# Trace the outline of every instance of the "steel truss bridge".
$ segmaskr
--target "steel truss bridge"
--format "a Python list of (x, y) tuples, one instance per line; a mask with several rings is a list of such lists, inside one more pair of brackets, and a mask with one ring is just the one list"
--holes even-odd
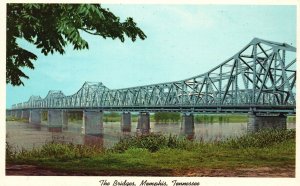
[[(203, 74), (186, 79), (178, 81), (134, 87), (119, 89), (109, 89), (101, 83), (97, 83), (85, 82), (83, 85), (75, 94), (66, 96), (62, 91), (54, 91), (52, 89), (44, 99), (39, 96), (31, 96), (27, 102), (12, 105), (12, 110), (29, 109), (60, 109), (79, 110), (88, 109), (118, 111), (169, 111), (192, 112), (247, 112), (270, 113), (286, 113), (295, 114), (296, 110), (296, 48), (288, 44), (275, 42), (254, 38), (251, 42), (231, 57), (219, 65)], [(208, 63), (204, 61), (200, 63)]]

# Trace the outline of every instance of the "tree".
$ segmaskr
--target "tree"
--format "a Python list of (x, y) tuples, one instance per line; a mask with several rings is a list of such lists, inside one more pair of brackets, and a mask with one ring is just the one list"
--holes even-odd
[(33, 44), (45, 55), (56, 52), (62, 54), (66, 53), (64, 49), (67, 44), (71, 44), (75, 50), (88, 49), (89, 47), (87, 42), (80, 35), (80, 31), (105, 38), (120, 39), (123, 43), (126, 35), (134, 42), (138, 37), (143, 40), (147, 37), (140, 28), (139, 28), (131, 17), (127, 18), (124, 22), (120, 22), (120, 19), (107, 9), (102, 8), (100, 4), (7, 4), (7, 42), (6, 65), (6, 83), (9, 83), (13, 85), (25, 85), (20, 78), (29, 78), (21, 69), (25, 67), (32, 69), (34, 69), (33, 61), (37, 59), (37, 56), (31, 52), (19, 46), (17, 42), (17, 38), (24, 39)]
[(154, 115), (154, 120), (157, 122), (161, 122), (159, 121), (165, 122), (169, 121), (176, 122), (180, 120), (180, 113), (172, 112), (156, 112)]

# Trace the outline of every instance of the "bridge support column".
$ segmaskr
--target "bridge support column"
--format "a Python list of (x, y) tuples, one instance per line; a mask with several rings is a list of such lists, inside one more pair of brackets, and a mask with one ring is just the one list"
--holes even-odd
[(90, 135), (86, 135), (82, 137), (84, 138), (83, 139), (84, 145), (95, 147), (102, 148), (103, 148), (104, 144), (104, 142), (103, 135), (92, 136)]
[(87, 135), (99, 135), (103, 134), (103, 112), (101, 111), (90, 111), (88, 110), (83, 112), (83, 133)]
[(17, 117), (17, 111), (15, 109), (12, 113), (13, 118), (14, 117)]
[(6, 116), (14, 116), (14, 111), (12, 110), (8, 111), (6, 111)]
[(189, 136), (194, 134), (194, 117), (192, 113), (188, 114), (189, 113), (184, 113), (186, 114), (183, 114), (182, 118), (181, 133)]
[(22, 110), (21, 118), (24, 119), (29, 119), (30, 111), (28, 110)]
[(22, 117), (22, 110), (17, 110), (16, 113), (15, 117), (19, 119), (23, 118)]
[(10, 110), (6, 110), (6, 117), (10, 117), (13, 116), (13, 111), (12, 110), (8, 111)]
[(66, 111), (62, 111), (62, 121), (63, 129), (68, 129), (68, 112)]
[(49, 131), (54, 132), (61, 132), (63, 127), (65, 127), (67, 124), (68, 120), (67, 116), (67, 112), (63, 110), (48, 110), (48, 127)]
[(29, 123), (34, 124), (41, 124), (41, 111), (37, 109), (32, 109), (34, 110), (30, 110), (29, 121)]
[(131, 113), (129, 112), (123, 112), (121, 118), (121, 131), (124, 132), (131, 132)]
[(140, 112), (138, 119), (137, 132), (137, 133), (142, 134), (149, 134), (150, 130), (150, 117), (149, 112)]
[(253, 113), (249, 113), (248, 121), (247, 126), (247, 132), (256, 132), (260, 130), (269, 129), (281, 129), (285, 130), (287, 127), (287, 116), (283, 114), (275, 115), (260, 115)]
[(11, 110), (10, 112), (9, 110), (9, 115), (10, 117), (14, 117), (15, 115), (15, 111)]

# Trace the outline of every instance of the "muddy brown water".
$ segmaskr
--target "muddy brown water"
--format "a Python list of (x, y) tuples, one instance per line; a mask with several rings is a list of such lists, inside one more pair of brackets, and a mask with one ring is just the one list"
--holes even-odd
[[(37, 148), (49, 142), (61, 142), (77, 144), (94, 145), (105, 147), (111, 147), (126, 135), (135, 135), (137, 123), (136, 122), (132, 122), (131, 132), (121, 132), (120, 122), (104, 122), (104, 133), (100, 136), (91, 136), (82, 134), (82, 125), (80, 121), (75, 122), (71, 122), (68, 124), (68, 128), (61, 131), (52, 131), (48, 129), (46, 121), (39, 125), (35, 125), (27, 123), (14, 121), (6, 121), (6, 141), (18, 149), (28, 149)], [(247, 133), (247, 122), (243, 123), (195, 123), (195, 127), (194, 134), (185, 135), (190, 139), (208, 141), (219, 140), (223, 140), (229, 137), (241, 136)], [(178, 136), (183, 135), (180, 130), (181, 126), (180, 123), (151, 123), (150, 125), (152, 133), (158, 133), (166, 135), (176, 135)], [(290, 129), (295, 128), (295, 123), (288, 123), (287, 128)]]

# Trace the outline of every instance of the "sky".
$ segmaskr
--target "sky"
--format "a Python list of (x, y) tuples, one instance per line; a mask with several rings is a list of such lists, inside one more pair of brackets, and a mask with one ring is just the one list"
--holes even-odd
[(186, 5), (118, 5), (103, 4), (102, 8), (108, 8), (123, 21), (128, 17), (133, 17), (138, 26), (142, 29), (147, 36), (145, 40), (139, 40), (132, 42), (129, 38), (123, 43), (119, 40), (106, 39), (82, 33), (82, 37), (89, 42), (89, 50), (74, 51), (72, 46), (68, 46), (64, 55), (56, 54), (45, 56), (37, 49), (23, 40), (18, 40), (20, 45), (36, 54), (39, 58), (34, 62), (35, 70), (23, 69), (30, 79), (23, 79), (25, 86), (14, 87), (10, 85), (6, 85), (6, 108), (11, 108), (12, 104), (28, 101), (30, 95), (38, 95), (45, 98), (49, 90), (62, 90), (65, 95), (75, 94), (86, 81), (93, 82), (101, 82), (110, 89), (115, 89), (180, 80), (202, 74), (218, 65), (236, 53), (255, 37), (267, 40), (287, 43), (296, 46), (296, 6), (277, 5)]

